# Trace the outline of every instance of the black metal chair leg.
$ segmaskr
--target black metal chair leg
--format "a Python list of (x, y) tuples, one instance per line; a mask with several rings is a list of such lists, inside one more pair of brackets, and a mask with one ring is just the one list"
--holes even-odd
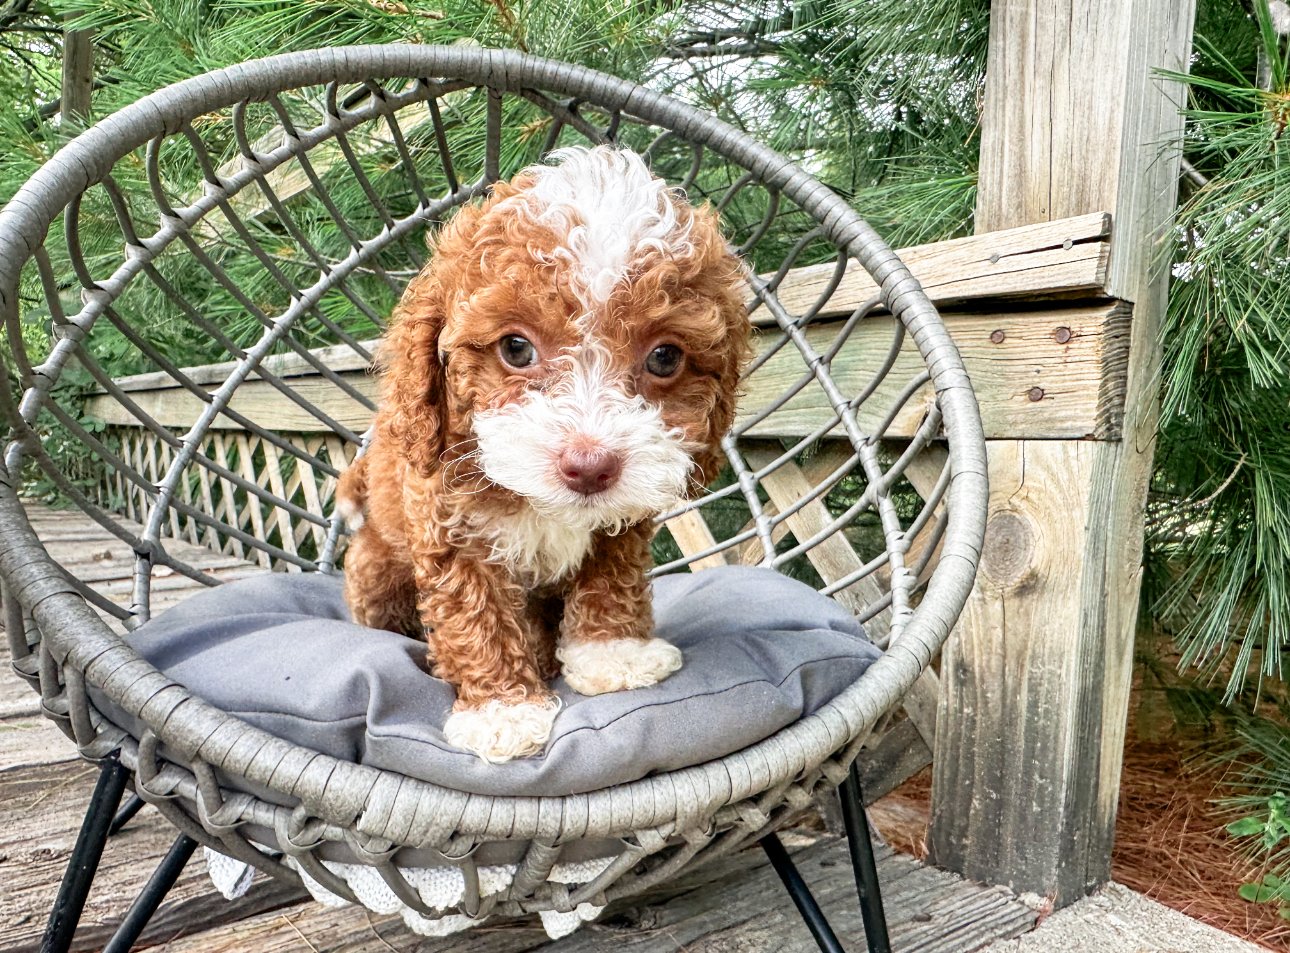
[(100, 774), (50, 916), (42, 942), (41, 953), (65, 953), (69, 949), (104, 848), (111, 822), (122, 797), (130, 772), (114, 756), (102, 763)]
[(856, 881), (862, 917), (869, 953), (890, 953), (891, 947), (881, 898), (875, 858), (864, 807), (858, 764), (853, 762), (847, 779), (842, 785), (839, 792), (851, 861)]
[(176, 840), (130, 908), (122, 922), (105, 947), (102, 953), (128, 953), (143, 932), (149, 921), (167, 894), (174, 885), (197, 846), (197, 842), (182, 833)]
[(109, 827), (108, 832), (109, 837), (115, 836), (120, 830), (134, 818), (146, 803), (138, 794), (132, 794), (121, 809), (115, 815)]
[(826, 918), (786, 850), (776, 835), (772, 833), (762, 838), (759, 842), (772, 866), (784, 885), (812, 936), (823, 953), (845, 953)]

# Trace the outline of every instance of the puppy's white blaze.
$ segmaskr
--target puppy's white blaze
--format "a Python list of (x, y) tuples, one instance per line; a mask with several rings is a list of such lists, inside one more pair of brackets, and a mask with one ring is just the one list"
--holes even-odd
[(498, 763), (538, 753), (543, 749), (551, 733), (554, 721), (561, 708), (560, 699), (553, 697), (545, 702), (528, 702), (508, 705), (498, 700), (489, 701), (483, 707), (453, 711), (443, 726), (445, 738), (453, 746), (472, 752), (488, 763)]
[(348, 498), (342, 497), (337, 501), (336, 511), (350, 531), (357, 532), (365, 524), (365, 518), (361, 507)]
[[(693, 464), (681, 432), (664, 425), (660, 410), (639, 396), (629, 397), (609, 378), (607, 361), (596, 346), (588, 345), (569, 359), (573, 366), (550, 390), (532, 392), (505, 407), (475, 414), (473, 424), (482, 471), (491, 481), (525, 497), (533, 511), (531, 521), (526, 514), (514, 527), (488, 529), (498, 559), (552, 581), (548, 571), (554, 563), (575, 570), (590, 546), (591, 532), (603, 529), (615, 531), (669, 509), (683, 495)], [(557, 462), (571, 439), (589, 442), (617, 455), (622, 463), (619, 478), (611, 488), (588, 497), (567, 487), (559, 477)], [(560, 525), (559, 532), (541, 525), (544, 520)], [(547, 547), (553, 551), (539, 559), (537, 553)]]
[(570, 264), (575, 292), (590, 310), (605, 302), (639, 257), (648, 251), (679, 258), (694, 254), (690, 221), (678, 215), (678, 206), (668, 196), (669, 186), (652, 174), (641, 157), (633, 152), (600, 145), (591, 149), (576, 147), (559, 150), (549, 156), (558, 164), (533, 166), (525, 170), (536, 182), (519, 199), (535, 220), (563, 235), (563, 244), (553, 256)]
[(653, 638), (648, 640), (624, 639), (583, 642), (562, 642), (556, 650), (566, 681), (578, 694), (589, 695), (646, 687), (658, 683), (682, 667), (683, 659), (681, 651), (664, 640)]

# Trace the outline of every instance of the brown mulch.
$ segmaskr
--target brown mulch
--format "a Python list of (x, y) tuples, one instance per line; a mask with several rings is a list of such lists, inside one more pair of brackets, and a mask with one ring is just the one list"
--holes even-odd
[(1290, 950), (1290, 923), (1280, 917), (1274, 905), (1249, 903), (1238, 897), (1236, 891), (1242, 883), (1261, 876), (1239, 852), (1223, 827), (1233, 818), (1214, 803), (1219, 776), (1188, 758), (1179, 744), (1137, 742), (1126, 749), (1113, 863), (1114, 879), (1163, 904), (1224, 931), (1275, 950)]
[[(1280, 917), (1272, 904), (1252, 904), (1237, 897), (1240, 884), (1259, 877), (1222, 829), (1232, 818), (1214, 804), (1217, 775), (1186, 756), (1194, 747), (1183, 741), (1161, 743), (1132, 740), (1125, 753), (1113, 864), (1113, 879), (1163, 904), (1233, 935), (1278, 951), (1290, 951), (1290, 923)], [(931, 783), (929, 768), (873, 806), (870, 817), (891, 846), (919, 857), (924, 856)]]
[(869, 819), (888, 844), (894, 849), (921, 859), (927, 855), (926, 838), (930, 815), (931, 779), (932, 773), (929, 767), (912, 777), (894, 791), (870, 806), (868, 810)]

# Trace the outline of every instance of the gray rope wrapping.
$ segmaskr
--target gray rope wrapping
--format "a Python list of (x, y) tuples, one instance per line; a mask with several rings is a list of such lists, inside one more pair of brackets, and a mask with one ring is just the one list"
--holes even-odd
[[(13, 427), (0, 479), (0, 570), (14, 668), (40, 690), (44, 709), (91, 759), (119, 751), (142, 796), (196, 840), (278, 876), (296, 876), (277, 856), (288, 855), (336, 893), (347, 891), (320, 863), (331, 850), (376, 866), (399, 896), (415, 897), (397, 871), (400, 847), (415, 848), (464, 866), (471, 885), (475, 851), (492, 842), (524, 843), (517, 878), (505, 895), (481, 899), (468, 889), (460, 912), (516, 914), (627, 895), (749, 842), (799, 812), (819, 790), (836, 786), (875, 725), (894, 709), (943, 644), (970, 591), (983, 537), (987, 495), (984, 441), (972, 388), (940, 317), (903, 264), (845, 202), (794, 164), (713, 117), (623, 80), (518, 53), (461, 47), (358, 46), (276, 56), (190, 79), (159, 91), (87, 129), (38, 171), (0, 213), (0, 302), (23, 396), (0, 388), (0, 409)], [(818, 711), (764, 741), (720, 760), (569, 797), (483, 797), (331, 758), (265, 733), (193, 696), (141, 659), (87, 604), (88, 586), (75, 584), (37, 541), (17, 495), (24, 464), (33, 463), (138, 555), (127, 624), (148, 618), (154, 569), (167, 565), (205, 583), (215, 580), (166, 552), (167, 522), (183, 518), (300, 568), (329, 570), (341, 532), (339, 520), (303, 507), (208, 456), (205, 442), (220, 416), (298, 460), (312, 456), (228, 406), (238, 387), (253, 378), (266, 382), (347, 443), (360, 439), (260, 364), (285, 348), (338, 388), (349, 386), (315, 359), (293, 331), (305, 318), (330, 325), (318, 302), (333, 289), (375, 321), (379, 313), (346, 278), (362, 272), (398, 290), (388, 249), (482, 191), (505, 170), (500, 145), (507, 104), (519, 99), (552, 118), (544, 148), (570, 130), (595, 141), (637, 126), (658, 131), (650, 149), (686, 142), (694, 157), (679, 183), (695, 187), (705, 163), (719, 161), (741, 172), (716, 204), (729, 206), (744, 189), (765, 189), (767, 210), (740, 249), (749, 253), (790, 210), (812, 223), (772, 275), (751, 282), (766, 354), (797, 352), (802, 374), (747, 430), (806, 389), (823, 391), (833, 417), (759, 467), (747, 462), (738, 430), (725, 444), (735, 481), (678, 511), (743, 499), (752, 515), (747, 528), (660, 571), (760, 543), (766, 564), (777, 568), (850, 527), (863, 511), (875, 510), (888, 549), (824, 591), (843, 591), (885, 570), (891, 580), (861, 616), (890, 618), (884, 654), (855, 684)], [(227, 346), (234, 368), (211, 391), (195, 384), (137, 335), (133, 345), (205, 406), (192, 428), (177, 434), (154, 419), (101, 371), (97, 383), (169, 447), (164, 479), (154, 482), (53, 402), (52, 391), (71, 360), (97, 368), (83, 342), (96, 321), (107, 320), (129, 337), (129, 323), (114, 306), (135, 280), (150, 280), (192, 321)], [(297, 287), (272, 259), (260, 263), (290, 299), (282, 314), (270, 314), (235, 286), (225, 289), (262, 328), (254, 344), (238, 348), (167, 285), (156, 264), (167, 248), (179, 249), (218, 283), (228, 278), (197, 237), (199, 224), (218, 212), (252, 255), (264, 255), (230, 199), (244, 191), (262, 196), (319, 276), (312, 287)], [(121, 195), (112, 173), (120, 160), (141, 148), (161, 225), (144, 238), (124, 200), (112, 200), (126, 250), (111, 274), (94, 276), (78, 243), (82, 198), (94, 186)], [(188, 468), (206, 469), (232, 487), (328, 534), (315, 559), (272, 544), (183, 497)], [(78, 489), (40, 444), (41, 423), (54, 418), (151, 504), (142, 535)], [(850, 441), (851, 455), (795, 505), (770, 512), (757, 493), (763, 481), (820, 438)], [(415, 198), (415, 211), (401, 217), (387, 208), (361, 166), (350, 137), (363, 123), (384, 121)], [(859, 395), (844, 394), (831, 375), (831, 363), (870, 314), (882, 307), (897, 317), (891, 353)], [(346, 257), (329, 262), (310, 242), (268, 176), (295, 161), (350, 246)], [(345, 222), (308, 156), (323, 143), (337, 143), (350, 173), (371, 196), (381, 231), (367, 240)], [(483, 175), (467, 182), (451, 154), (444, 104), (477, 88), (487, 89)], [(941, 438), (949, 452), (944, 474), (915, 519), (902, 521), (889, 492), (916, 451)], [(853, 261), (879, 285), (878, 297), (856, 309), (823, 352), (806, 334)], [(833, 246), (836, 268), (816, 302), (793, 316), (775, 293), (805, 248), (821, 241)], [(857, 504), (787, 551), (778, 545), (787, 523), (853, 473), (866, 487)], [(594, 883), (571, 889), (544, 879), (563, 849), (585, 839), (618, 843), (618, 857)], [(418, 177), (398, 112), (424, 102), (448, 191), (435, 198)], [(868, 433), (856, 413), (892, 369), (905, 338), (912, 340), (923, 366)], [(58, 334), (49, 355), (33, 366), (23, 339), (19, 288), (43, 286)], [(936, 405), (893, 464), (880, 452), (879, 439), (908, 400), (927, 381), (935, 389)], [(162, 178), (160, 154), (172, 139), (191, 145), (205, 186), (182, 208)], [(68, 257), (82, 289), (81, 310), (69, 315), (45, 242), (51, 223), (65, 213)], [(231, 110), (241, 168), (222, 172), (194, 124), (199, 117)], [(253, 142), (246, 126), (247, 103), (267, 102), (283, 122), (282, 144), (266, 151)], [(300, 87), (326, 86), (320, 125), (305, 129), (280, 97)], [(137, 739), (104, 717), (87, 697), (91, 684), (148, 727)], [(904, 566), (906, 542), (927, 527), (935, 536), (920, 564)], [(371, 95), (342, 107), (337, 90), (357, 82)], [(330, 322), (331, 334), (367, 356), (361, 343)], [(313, 460), (324, 474), (340, 467), (334, 458)]]

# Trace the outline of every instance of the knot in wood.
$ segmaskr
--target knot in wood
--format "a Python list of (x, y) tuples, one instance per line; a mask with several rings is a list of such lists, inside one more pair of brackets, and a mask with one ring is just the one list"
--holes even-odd
[(981, 571), (994, 584), (1007, 587), (1014, 586), (1025, 578), (1031, 571), (1035, 546), (1035, 533), (1029, 521), (1014, 511), (1005, 510), (992, 515), (987, 524), (981, 560)]

